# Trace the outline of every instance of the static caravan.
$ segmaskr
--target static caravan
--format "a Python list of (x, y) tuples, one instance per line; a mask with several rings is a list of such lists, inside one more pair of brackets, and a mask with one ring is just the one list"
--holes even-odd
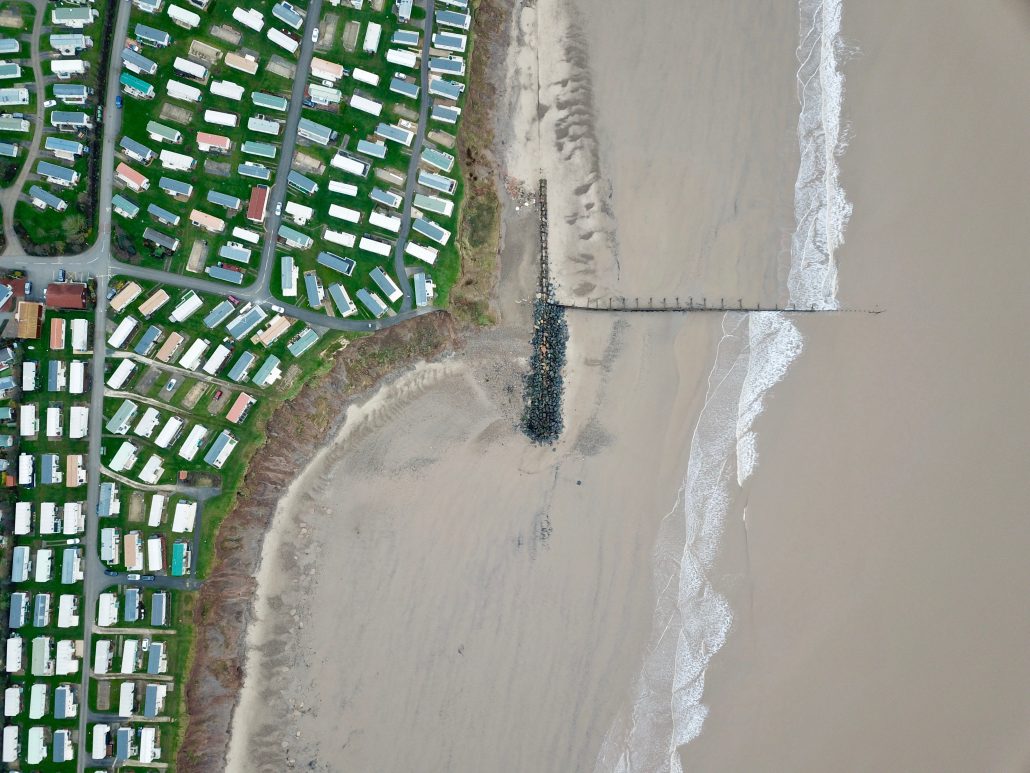
[(169, 97), (192, 103), (197, 103), (201, 101), (202, 95), (201, 90), (188, 84), (173, 79), (167, 81), (166, 87), (166, 91)]
[(376, 87), (380, 84), (380, 77), (376, 74), (360, 68), (354, 68), (351, 74), (354, 79), (360, 82)]
[(278, 19), (283, 22), (296, 31), (301, 29), (304, 23), (304, 18), (298, 10), (288, 2), (278, 2), (272, 8), (272, 14)]
[(169, 17), (179, 25), (187, 29), (193, 29), (199, 26), (201, 19), (200, 15), (176, 5), (170, 5), (167, 12)]
[(159, 158), (162, 168), (174, 171), (190, 171), (194, 169), (196, 165), (196, 160), (190, 156), (165, 149), (160, 150)]
[(211, 82), (210, 90), (213, 95), (220, 96), (237, 101), (241, 99), (244, 93), (244, 87), (231, 81), (223, 80), (220, 80)]
[(237, 114), (207, 109), (204, 113), (204, 119), (206, 122), (225, 127), (234, 128), (238, 125), (238, 118)]
[(52, 74), (60, 79), (65, 80), (85, 74), (87, 67), (86, 63), (80, 59), (72, 59), (68, 60), (53, 60), (50, 62)]
[(263, 29), (264, 23), (263, 15), (255, 9), (244, 9), (235, 7), (232, 14), (234, 20), (255, 31), (259, 32)]
[(195, 79), (199, 81), (206, 81), (208, 74), (208, 69), (202, 65), (182, 57), (176, 57), (173, 62), (173, 68), (176, 72)]
[(258, 66), (258, 61), (251, 55), (243, 56), (230, 52), (225, 55), (224, 62), (227, 66), (253, 76), (257, 72)]
[(362, 47), (363, 52), (367, 54), (375, 54), (378, 50), (380, 43), (382, 30), (382, 26), (375, 22), (369, 22), (367, 25)]
[(270, 28), (266, 34), (268, 39), (291, 54), (295, 53), (299, 47), (299, 42), (296, 38), (285, 33), (275, 28)]
[(374, 100), (366, 98), (356, 93), (351, 96), (349, 103), (351, 107), (379, 118), (383, 108), (382, 104)]
[(398, 49), (392, 48), (387, 51), (386, 58), (388, 63), (403, 67), (410, 69), (415, 69), (418, 65), (418, 57), (414, 52), (404, 49)]
[(340, 317), (345, 318), (357, 313), (357, 308), (341, 284), (333, 284), (329, 287), (328, 292), (336, 307)]
[(323, 233), (323, 239), (334, 244), (349, 248), (354, 248), (356, 241), (356, 237), (352, 234), (340, 231), (333, 230), (326, 227)]

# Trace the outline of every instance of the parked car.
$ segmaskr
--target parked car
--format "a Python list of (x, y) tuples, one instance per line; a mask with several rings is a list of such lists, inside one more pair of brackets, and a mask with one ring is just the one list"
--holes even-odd
[(223, 395), (223, 390), (219, 389), (220, 390), (217, 390), (214, 396), (215, 399), (220, 399)]
[(285, 308), (280, 305), (271, 304), (271, 309), (275, 312), (281, 314), (285, 313)]
[(57, 272), (57, 282), (65, 282), (67, 277), (66, 270), (64, 269), (59, 269)]
[(106, 294), (106, 300), (111, 301), (117, 293), (117, 289), (112, 287), (113, 288), (109, 288)]
[(173, 391), (177, 383), (177, 379), (173, 378), (166, 383), (165, 390), (169, 392)]
[(111, 577), (116, 577), (120, 574), (119, 573), (113, 570), (108, 569), (104, 571), (104, 575)]
[(30, 296), (32, 292), (32, 281), (26, 281), (24, 286), (24, 290), (25, 296)]
[(240, 304), (240, 299), (233, 295), (230, 295), (226, 297), (228, 301), (235, 306), (236, 305)]
[(132, 581), (138, 581), (141, 579), (141, 575), (138, 573), (130, 573), (126, 575), (126, 579)]
[(57, 105), (57, 101), (53, 99), (49, 100), (44, 101), (44, 107), (47, 108), (52, 108), (56, 106)]
[(144, 582), (149, 582), (157, 580), (155, 575), (143, 575), (140, 579)]
[(319, 38), (319, 28), (315, 27), (312, 31), (311, 38), (312, 43), (317, 43)]
[(277, 202), (275, 208), (275, 214), (276, 216), (280, 216), (282, 212), (282, 202)]
[(81, 539), (77, 538), (71, 538), (66, 541), (67, 546), (68, 545), (76, 545), (81, 544)]
[(123, 98), (120, 94), (115, 96), (115, 104), (116, 108), (120, 108), (119, 109), (123, 107)]

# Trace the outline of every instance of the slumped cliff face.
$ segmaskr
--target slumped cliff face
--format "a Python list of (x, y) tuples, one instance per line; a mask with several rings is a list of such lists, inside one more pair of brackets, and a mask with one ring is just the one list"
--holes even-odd
[(186, 773), (210, 773), (224, 768), (232, 716), (244, 678), (246, 632), (250, 620), (264, 537), (282, 495), (323, 445), (337, 435), (348, 405), (383, 379), (421, 360), (431, 359), (462, 344), (458, 329), (448, 312), (423, 316), (352, 343), (338, 355), (331, 372), (304, 387), (297, 397), (278, 408), (266, 428), (268, 442), (255, 454), (235, 507), (223, 522), (216, 538), (216, 560), (210, 576), (206, 579), (193, 609), (196, 629), (195, 658), (185, 687), (189, 722), (177, 762), (177, 769)]

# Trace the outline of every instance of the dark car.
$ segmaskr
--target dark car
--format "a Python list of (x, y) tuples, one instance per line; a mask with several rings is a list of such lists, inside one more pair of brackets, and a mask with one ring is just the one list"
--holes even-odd
[(108, 570), (103, 571), (105, 575), (111, 577), (115, 577), (119, 576), (119, 573), (113, 570), (108, 569)]
[(123, 104), (123, 98), (120, 94), (115, 96), (115, 104), (116, 108), (122, 108)]
[(142, 575), (140, 579), (141, 581), (145, 582), (149, 582), (157, 580), (155, 575)]

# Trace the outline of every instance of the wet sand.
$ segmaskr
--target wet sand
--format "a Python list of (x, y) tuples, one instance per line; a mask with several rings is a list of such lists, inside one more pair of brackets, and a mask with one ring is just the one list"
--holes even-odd
[(746, 529), (739, 521), (725, 538), (726, 557), (744, 556), (722, 576), (738, 618), (727, 644), (710, 665), (705, 694), (712, 710), (703, 734), (682, 752), (685, 770), (793, 770), (1023, 771), (1030, 767), (1030, 658), (1030, 614), (1025, 591), (1030, 585), (1030, 523), (1027, 519), (1026, 440), (1030, 427), (1024, 397), (1030, 369), (1025, 337), (1030, 231), (1024, 208), (1030, 197), (1030, 119), (1022, 76), (1030, 67), (1030, 10), (1016, 2), (969, 3), (910, 0), (893, 5), (888, 20), (879, 6), (845, 1), (843, 31), (863, 52), (848, 64), (845, 110), (854, 134), (840, 169), (855, 211), (840, 258), (840, 296), (845, 305), (877, 305), (885, 314), (799, 320), (807, 347), (757, 423), (761, 461), (749, 487)]

